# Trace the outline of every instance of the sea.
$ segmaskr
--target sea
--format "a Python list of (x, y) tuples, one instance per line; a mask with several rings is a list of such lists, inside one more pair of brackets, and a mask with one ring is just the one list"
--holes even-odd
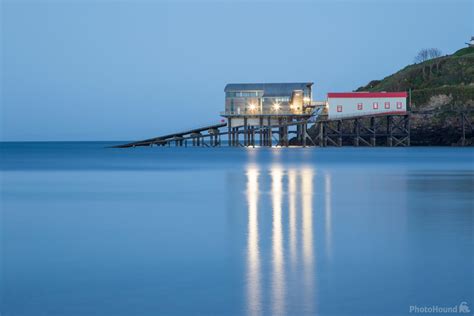
[(474, 315), (474, 148), (423, 147), (399, 148), (289, 148), (173, 147), (109, 148), (117, 142), (2, 142), (0, 146), (0, 215), (1, 315), (357, 315), (395, 315), (455, 313)]

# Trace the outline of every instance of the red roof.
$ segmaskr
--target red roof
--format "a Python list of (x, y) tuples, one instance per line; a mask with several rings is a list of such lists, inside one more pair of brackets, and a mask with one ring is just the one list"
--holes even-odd
[(328, 98), (379, 98), (394, 97), (398, 97), (398, 98), (402, 97), (406, 98), (407, 96), (407, 92), (348, 92), (349, 93), (345, 92), (341, 93), (328, 93)]

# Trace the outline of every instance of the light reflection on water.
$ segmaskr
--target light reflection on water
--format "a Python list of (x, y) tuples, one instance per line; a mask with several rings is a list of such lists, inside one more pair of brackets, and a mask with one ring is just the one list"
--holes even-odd
[(279, 315), (284, 314), (285, 304), (285, 278), (284, 257), (283, 242), (282, 219), (282, 181), (283, 173), (281, 167), (275, 166), (271, 168), (272, 188), (271, 192), (272, 198), (273, 219), (272, 234), (272, 248), (273, 258), (272, 281), (272, 303), (273, 314)]
[[(268, 174), (260, 172), (255, 164), (247, 166), (247, 180), (248, 226), (247, 253), (247, 309), (249, 315), (261, 315), (263, 298), (262, 287), (262, 263), (259, 243), (261, 236), (259, 224), (259, 198), (271, 200), (272, 216), (271, 243), (271, 269), (269, 281), (271, 292), (271, 308), (273, 316), (286, 314), (286, 305), (288, 290), (287, 279), (302, 280), (302, 287), (298, 293), (302, 295), (306, 312), (310, 313), (314, 312), (315, 290), (315, 254), (313, 224), (313, 199), (314, 195), (313, 180), (315, 171), (311, 168), (291, 169), (286, 170), (280, 165), (272, 165)], [(326, 220), (325, 225), (326, 233), (330, 235), (330, 201), (326, 205)], [(261, 183), (271, 180), (271, 189), (269, 197), (260, 191)], [(283, 216), (288, 216), (288, 228), (286, 237), (283, 222)], [(325, 186), (331, 186), (330, 174), (325, 174)], [(302, 269), (295, 269), (300, 257), (302, 258)], [(325, 187), (325, 198), (331, 193), (330, 187)], [(297, 246), (300, 239), (301, 245)], [(287, 188), (286, 193), (283, 188)]]
[(247, 189), (248, 211), (248, 244), (247, 257), (248, 261), (247, 282), (247, 292), (248, 310), (251, 311), (251, 315), (258, 315), (261, 309), (261, 288), (260, 265), (259, 242), (258, 219), (258, 198), (259, 194), (258, 179), (259, 173), (255, 166), (247, 169)]
[(325, 204), (324, 208), (325, 214), (325, 232), (326, 252), (326, 257), (330, 260), (332, 256), (331, 248), (332, 250), (332, 213), (331, 196), (332, 190), (331, 177), (327, 170), (324, 174), (325, 194), (324, 198)]

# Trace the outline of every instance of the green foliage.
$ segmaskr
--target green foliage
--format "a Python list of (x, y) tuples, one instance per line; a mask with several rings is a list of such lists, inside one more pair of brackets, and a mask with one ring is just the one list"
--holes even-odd
[(474, 54), (474, 47), (466, 47), (464, 48), (459, 50), (452, 55), (458, 57), (463, 56), (469, 54)]
[(446, 86), (440, 87), (415, 90), (412, 93), (412, 104), (417, 105), (424, 105), (428, 104), (432, 96), (445, 95), (450, 97), (451, 101), (449, 104), (449, 109), (455, 109), (466, 106), (466, 102), (470, 100), (474, 100), (474, 85), (466, 86), (459, 85), (457, 86)]
[(413, 92), (412, 97), (413, 102), (419, 105), (423, 105), (427, 104), (431, 96), (441, 94), (451, 96), (454, 103), (462, 103), (470, 100), (474, 100), (474, 48), (464, 48), (451, 55), (445, 56), (426, 61), (422, 63), (410, 65), (394, 74), (387, 77), (382, 80), (376, 80), (372, 81), (367, 85), (356, 90), (357, 91), (408, 91), (410, 88)]

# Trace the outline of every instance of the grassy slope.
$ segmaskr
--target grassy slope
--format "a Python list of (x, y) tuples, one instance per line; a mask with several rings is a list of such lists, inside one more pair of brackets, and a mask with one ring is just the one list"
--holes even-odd
[(371, 81), (367, 86), (361, 87), (356, 91), (406, 91), (412, 88), (412, 102), (414, 110), (422, 110), (426, 107), (430, 107), (430, 98), (439, 95), (445, 95), (450, 97), (449, 107), (451, 108), (459, 106), (463, 107), (472, 103), (474, 99), (474, 48), (464, 48), (453, 54), (426, 61), (422, 63), (408, 66), (394, 74), (387, 77), (382, 80), (377, 80)]

